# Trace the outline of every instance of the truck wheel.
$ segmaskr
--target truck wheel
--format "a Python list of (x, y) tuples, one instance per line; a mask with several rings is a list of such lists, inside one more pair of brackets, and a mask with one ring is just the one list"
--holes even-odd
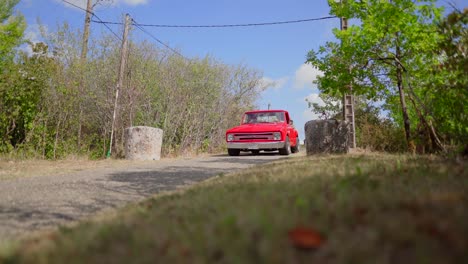
[(291, 152), (293, 153), (297, 153), (299, 152), (300, 142), (298, 137), (296, 140), (296, 146), (292, 147), (291, 148)]
[(291, 153), (291, 149), (290, 144), (289, 137), (286, 137), (285, 144), (285, 146), (283, 148), (279, 149), (279, 154), (282, 155), (289, 155)]
[(238, 149), (228, 149), (228, 152), (229, 156), (239, 156), (240, 152), (240, 150)]

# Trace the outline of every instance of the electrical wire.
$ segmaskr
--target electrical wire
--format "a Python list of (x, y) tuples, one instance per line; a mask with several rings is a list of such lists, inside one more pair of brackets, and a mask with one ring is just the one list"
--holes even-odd
[[(92, 15), (92, 16), (97, 18), (99, 22), (97, 22), (95, 23), (100, 23), (104, 25), (118, 40), (122, 41), (122, 40), (106, 23), (93, 12), (86, 10), (88, 9), (81, 8), (81, 7), (74, 4), (65, 0), (62, 0), (62, 2), (66, 3), (74, 7)], [(94, 22), (96, 21), (94, 20), (90, 20)]]
[(168, 45), (157, 38), (149, 32), (146, 30), (139, 24), (133, 19), (132, 18), (133, 25), (149, 36), (154, 40), (157, 41), (157, 42), (181, 57), (189, 61), (190, 60), (176, 50), (172, 48)]
[[(139, 24), (135, 23), (134, 26), (149, 27), (172, 28), (216, 28), (239, 27), (245, 27), (264, 26), (277, 25), (286, 24), (301, 23), (314, 21), (325, 20), (334, 18), (338, 18), (335, 16), (328, 16), (326, 17), (313, 18), (296, 20), (282, 21), (271, 22), (255, 23), (233, 24), (209, 25), (178, 25), (156, 24)], [(92, 20), (92, 22), (96, 23), (109, 24), (118, 25), (122, 25), (122, 22), (99, 21)]]
[(81, 7), (65, 0), (62, 0), (62, 2), (64, 2), (74, 7), (83, 11), (91, 14), (92, 16), (93, 14), (93, 12), (88, 11), (88, 10)]
[[(187, 60), (189, 60), (179, 52), (157, 38), (149, 32), (142, 27), (178, 28), (217, 28), (240, 27), (269, 26), (274, 25), (300, 23), (323, 20), (329, 19), (336, 18), (336, 16), (328, 16), (326, 17), (313, 18), (296, 20), (282, 21), (271, 22), (255, 23), (233, 24), (209, 25), (178, 25), (156, 24), (141, 24), (137, 23), (133, 18), (132, 21), (132, 25), (136, 27), (149, 36), (154, 40), (165, 47), (181, 57)], [(123, 25), (123, 22), (114, 22), (104, 21), (98, 17), (95, 13), (87, 10), (65, 0), (61, 0), (64, 2), (72, 6), (90, 14), (98, 20), (91, 19), (91, 22), (102, 24), (118, 39), (121, 41), (123, 40), (107, 25)]]

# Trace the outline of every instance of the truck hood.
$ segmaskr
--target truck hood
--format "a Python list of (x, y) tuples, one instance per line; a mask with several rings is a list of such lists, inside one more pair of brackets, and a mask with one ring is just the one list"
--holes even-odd
[(286, 124), (282, 123), (277, 122), (279, 123), (264, 123), (248, 124), (244, 124), (236, 127), (230, 128), (232, 129), (227, 130), (227, 133), (247, 133), (266, 132), (270, 132), (281, 131), (283, 126)]

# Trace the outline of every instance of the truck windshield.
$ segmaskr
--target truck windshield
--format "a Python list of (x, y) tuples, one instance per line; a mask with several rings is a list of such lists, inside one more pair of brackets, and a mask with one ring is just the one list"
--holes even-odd
[(285, 118), (284, 117), (284, 113), (282, 112), (259, 112), (255, 113), (249, 113), (245, 115), (244, 116), (242, 123), (245, 124), (265, 123), (284, 122)]

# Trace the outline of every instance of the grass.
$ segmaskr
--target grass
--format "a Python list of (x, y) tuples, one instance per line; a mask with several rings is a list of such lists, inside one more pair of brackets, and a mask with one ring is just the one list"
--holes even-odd
[[(12, 243), (0, 253), (0, 263), (468, 263), (468, 174), (465, 163), (445, 160), (435, 157), (425, 156), (367, 155), (301, 157), (255, 167), (242, 173), (221, 175), (213, 179), (180, 192), (160, 195), (137, 204), (127, 206), (111, 217), (83, 222), (74, 227), (61, 227), (58, 231)], [(323, 239), (316, 247), (297, 248), (287, 233), (299, 227), (318, 232)]]
[[(89, 169), (96, 168), (100, 168), (108, 166), (114, 166), (114, 164), (110, 165), (108, 160), (92, 161), (82, 158), (75, 158), (57, 161), (41, 160), (29, 160), (9, 159), (0, 157), (0, 180), (7, 180), (27, 177), (42, 176), (62, 174), (70, 173), (82, 170), (85, 168)], [(122, 163), (121, 161), (116, 163)]]
[[(61, 160), (23, 159), (18, 159), (0, 155), (0, 180), (6, 180), (17, 179), (27, 177), (35, 177), (57, 175), (63, 175), (85, 170), (104, 169), (121, 169), (133, 166), (142, 166), (151, 165), (155, 161), (140, 161), (116, 159), (91, 160), (83, 156), (71, 156)], [(172, 161), (181, 158), (186, 158), (186, 156), (180, 156), (178, 157), (170, 157), (161, 159), (159, 162), (168, 161)], [(201, 157), (207, 154), (192, 155), (191, 157)]]

